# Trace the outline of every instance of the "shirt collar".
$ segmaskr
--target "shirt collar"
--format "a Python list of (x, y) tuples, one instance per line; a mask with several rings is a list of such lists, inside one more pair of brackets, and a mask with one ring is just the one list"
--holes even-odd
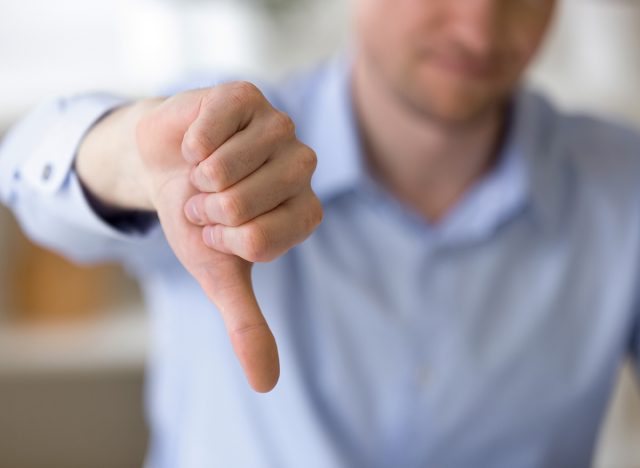
[[(447, 238), (484, 236), (489, 234), (526, 207), (530, 205), (538, 220), (544, 223), (557, 222), (564, 183), (559, 179), (563, 177), (551, 155), (555, 151), (554, 124), (556, 114), (547, 102), (535, 94), (523, 88), (516, 91), (512, 107), (510, 127), (497, 166), (473, 187), (442, 225), (440, 231)], [(349, 54), (343, 54), (322, 70), (317, 80), (317, 92), (308, 94), (305, 141), (318, 153), (318, 166), (312, 183), (315, 191), (323, 202), (356, 188), (365, 177), (360, 143), (350, 87), (351, 63)]]
[(514, 140), (521, 154), (526, 173), (533, 217), (538, 226), (545, 229), (552, 229), (562, 224), (563, 217), (566, 213), (566, 204), (569, 200), (573, 174), (568, 165), (564, 153), (567, 149), (562, 137), (562, 128), (563, 122), (561, 116), (548, 100), (534, 92), (523, 90), (519, 92), (518, 121)]
[(355, 187), (365, 171), (362, 163), (361, 148), (353, 106), (350, 86), (351, 66), (352, 62), (349, 55), (345, 53), (336, 58), (329, 66), (323, 68), (317, 82), (318, 92), (310, 93), (307, 110), (311, 112), (305, 124), (306, 134), (303, 138), (318, 154), (318, 165), (312, 183), (314, 190), (321, 200), (326, 201)]

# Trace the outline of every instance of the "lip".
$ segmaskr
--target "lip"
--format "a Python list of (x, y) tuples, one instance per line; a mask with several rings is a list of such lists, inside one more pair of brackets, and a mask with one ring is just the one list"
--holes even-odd
[(444, 54), (439, 54), (435, 53), (430, 56), (431, 61), (439, 67), (452, 74), (468, 80), (488, 80), (496, 76), (497, 69), (495, 61), (489, 60), (471, 60)]

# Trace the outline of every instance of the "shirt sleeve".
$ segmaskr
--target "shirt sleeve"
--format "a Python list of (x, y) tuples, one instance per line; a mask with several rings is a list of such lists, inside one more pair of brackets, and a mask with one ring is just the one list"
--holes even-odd
[(0, 201), (12, 210), (23, 230), (34, 242), (59, 253), (77, 262), (86, 263), (110, 260), (123, 261), (144, 252), (143, 246), (158, 238), (158, 229), (119, 229), (97, 213), (90, 199), (83, 189), (73, 169), (73, 164), (78, 147), (87, 131), (101, 118), (113, 109), (126, 103), (123, 98), (102, 94), (92, 94), (55, 100), (43, 104), (28, 115), (11, 130), (0, 145)]

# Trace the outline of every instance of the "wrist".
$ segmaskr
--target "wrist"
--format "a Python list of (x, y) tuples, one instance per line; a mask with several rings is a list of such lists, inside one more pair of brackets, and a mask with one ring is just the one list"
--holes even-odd
[(142, 164), (137, 146), (135, 134), (137, 123), (148, 110), (150, 105), (150, 101), (142, 100), (114, 109), (97, 122), (86, 135), (79, 147), (75, 163), (75, 170), (83, 185), (95, 199), (105, 206), (121, 210), (154, 210), (150, 195), (148, 177)]

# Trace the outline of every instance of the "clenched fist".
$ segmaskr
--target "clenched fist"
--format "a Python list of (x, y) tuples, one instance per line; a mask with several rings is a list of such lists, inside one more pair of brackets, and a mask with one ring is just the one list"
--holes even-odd
[(272, 260), (303, 240), (317, 227), (322, 217), (321, 206), (309, 183), (317, 162), (314, 152), (296, 139), (294, 125), (289, 117), (272, 107), (256, 87), (248, 83), (240, 82), (182, 93), (168, 99), (149, 102), (137, 126), (137, 145), (149, 201), (157, 212), (168, 242), (181, 262), (220, 310), (234, 349), (251, 385), (256, 391), (265, 392), (273, 388), (279, 378), (279, 364), (275, 340), (257, 304), (251, 282), (251, 263)]

